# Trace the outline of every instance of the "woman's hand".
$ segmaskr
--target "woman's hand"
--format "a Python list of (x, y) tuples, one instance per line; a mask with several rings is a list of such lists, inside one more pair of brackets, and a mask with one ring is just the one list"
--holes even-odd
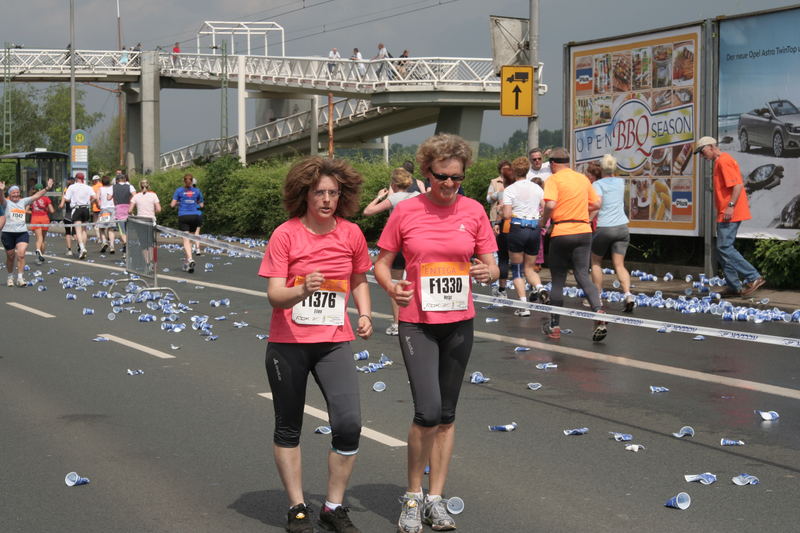
[(367, 340), (371, 336), (373, 332), (373, 328), (372, 321), (370, 317), (366, 315), (359, 315), (358, 320), (357, 334), (361, 339)]
[(407, 280), (399, 280), (393, 283), (389, 296), (396, 302), (398, 306), (404, 307), (408, 306), (413, 297), (414, 291), (409, 287), (413, 284)]
[(476, 258), (472, 260), (469, 273), (471, 277), (482, 283), (489, 283), (491, 280), (491, 275), (489, 266)]
[(304, 288), (307, 294), (311, 294), (315, 292), (321, 288), (323, 283), (325, 280), (324, 276), (317, 270), (307, 275), (304, 280)]

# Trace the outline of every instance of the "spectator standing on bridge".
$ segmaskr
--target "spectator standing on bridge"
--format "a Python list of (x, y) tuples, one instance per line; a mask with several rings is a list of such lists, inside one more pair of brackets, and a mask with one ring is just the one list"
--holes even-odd
[(4, 195), (5, 187), (5, 182), (0, 180), (0, 202), (3, 206), (6, 216), (6, 222), (0, 234), (0, 239), (6, 252), (7, 286), (14, 287), (14, 270), (16, 265), (17, 276), (16, 285), (20, 287), (27, 286), (23, 274), (25, 266), (25, 256), (29, 241), (29, 236), (26, 224), (26, 207), (42, 197), (53, 188), (54, 179), (48, 179), (46, 187), (37, 191), (31, 196), (22, 198), (19, 186), (15, 185), (8, 188), (8, 198)]
[[(589, 266), (592, 235), (590, 220), (590, 211), (596, 211), (600, 206), (600, 199), (586, 176), (571, 169), (569, 163), (569, 154), (565, 148), (555, 148), (550, 159), (553, 173), (545, 183), (544, 192), (545, 207), (542, 220), (551, 219), (553, 227), (548, 256), (552, 279), (551, 300), (553, 306), (563, 306), (563, 290), (568, 270), (572, 269), (576, 280), (589, 301), (592, 311), (604, 313), (598, 291), (592, 282), (589, 273)], [(555, 313), (543, 322), (543, 331), (551, 340), (560, 338), (560, 317)], [(601, 341), (607, 336), (607, 330), (605, 321), (596, 321), (593, 333), (593, 341)]]
[[(414, 415), (408, 436), (407, 490), (401, 499), (402, 506), (397, 528), (400, 533), (420, 533), (423, 521), (437, 530), (455, 530), (455, 523), (442, 499), (455, 438), (455, 418), (457, 402), (473, 343), (475, 311), (471, 296), (471, 278), (483, 283), (490, 283), (499, 277), (493, 254), (497, 248), (491, 226), (483, 206), (474, 200), (457, 193), (472, 158), (472, 150), (462, 138), (449, 134), (438, 134), (424, 141), (416, 153), (422, 174), (431, 180), (429, 192), (399, 203), (391, 214), (378, 242), (380, 253), (375, 264), (375, 278), (381, 286), (399, 306), (399, 339), (414, 402)], [(394, 281), (391, 276), (391, 266), (397, 254), (402, 252), (406, 261), (407, 280)], [(423, 473), (430, 463), (429, 494), (423, 498)]]
[[(201, 209), (204, 208), (204, 199), (202, 193), (197, 187), (193, 186), (193, 176), (187, 173), (183, 178), (184, 186), (177, 188), (173, 195), (170, 207), (178, 207), (178, 229), (183, 232), (194, 233), (201, 224)], [(185, 272), (194, 273), (195, 263), (192, 257), (192, 240), (188, 237), (182, 237), (183, 245), (185, 256), (182, 267)]]
[(363, 78), (366, 73), (366, 66), (363, 61), (363, 57), (358, 48), (354, 48), (353, 53), (350, 59), (356, 62), (357, 69), (359, 74), (359, 78)]
[(328, 56), (330, 61), (328, 64), (329, 75), (330, 74), (332, 78), (336, 73), (338, 69), (338, 65), (337, 61), (341, 59), (341, 56), (337, 48), (333, 47), (330, 51)]
[(85, 177), (84, 173), (78, 172), (75, 176), (76, 181), (68, 187), (61, 201), (60, 207), (64, 208), (67, 203), (69, 203), (71, 211), (70, 219), (74, 225), (76, 239), (79, 247), (78, 258), (85, 259), (87, 254), (86, 248), (87, 240), (87, 233), (86, 229), (83, 225), (91, 220), (90, 208), (96, 196), (92, 188), (84, 183)]
[[(518, 299), (526, 302), (525, 286), (528, 282), (533, 290), (526, 300), (533, 302), (537, 300), (546, 305), (549, 301), (548, 294), (534, 268), (540, 242), (539, 225), (544, 193), (541, 187), (532, 181), (527, 181), (526, 176), (530, 166), (528, 159), (523, 156), (515, 159), (511, 164), (516, 181), (506, 189), (503, 195), (503, 219), (511, 225), (507, 240), (511, 272)], [(529, 309), (516, 309), (514, 315), (524, 317), (530, 316)]]
[[(420, 191), (413, 191), (409, 190), (414, 181), (412, 174), (400, 166), (392, 172), (390, 187), (381, 189), (378, 194), (365, 208), (363, 212), (365, 216), (370, 216), (393, 209), (400, 202), (419, 195)], [(398, 252), (391, 266), (392, 279), (398, 280), (404, 278), (405, 260), (401, 252)], [(391, 324), (386, 330), (386, 334), (392, 336), (398, 336), (398, 317), (399, 309), (394, 299), (390, 299), (392, 307), (393, 319)]]
[(257, 274), (268, 279), (268, 296), (272, 309), (269, 341), (266, 351), (266, 372), (274, 398), (275, 426), (273, 451), (275, 460), (289, 503), (287, 532), (314, 532), (302, 487), (301, 452), (299, 446), (308, 376), (313, 373), (325, 399), (330, 420), (332, 440), (328, 458), (328, 486), (325, 502), (318, 520), (325, 529), (341, 532), (359, 533), (348, 517), (349, 509), (342, 504), (358, 451), (361, 428), (359, 389), (350, 344), (354, 337), (346, 309), (348, 297), (352, 293), (358, 312), (357, 335), (366, 340), (372, 335), (371, 303), (366, 274), (372, 266), (365, 238), (358, 226), (344, 219), (358, 210), (362, 178), (345, 160), (310, 157), (295, 164), (286, 175), (283, 192), (284, 205), (291, 218), (274, 230)]
[(499, 273), (498, 286), (492, 288), (493, 295), (505, 297), (506, 286), (509, 270), (508, 236), (509, 228), (504, 227), (503, 220), (503, 197), (505, 189), (514, 182), (513, 170), (509, 161), (503, 160), (498, 163), (499, 175), (491, 181), (487, 191), (486, 200), (490, 207), (489, 218), (492, 223), (498, 248), (498, 259)]
[(127, 243), (126, 222), (130, 208), (131, 200), (136, 191), (134, 187), (129, 183), (126, 175), (121, 170), (117, 170), (115, 178), (116, 182), (112, 188), (112, 196), (114, 207), (114, 216), (122, 245), (122, 254), (126, 253), (127, 247)]
[(181, 52), (180, 43), (176, 41), (172, 49), (171, 59), (173, 67), (177, 67), (179, 64), (179, 55)]
[[(49, 228), (50, 219), (50, 215), (54, 213), (54, 209), (51, 199), (45, 195), (39, 198), (30, 204), (31, 212), (30, 229), (34, 230), (35, 240), (35, 252), (38, 264), (44, 263), (45, 243), (46, 234)], [(34, 185), (34, 191), (39, 191), (44, 187), (40, 184)]]
[(408, 68), (409, 64), (408, 60), (409, 56), (409, 51), (405, 48), (399, 57), (400, 60), (396, 62), (397, 66), (398, 74), (399, 72), (401, 78), (405, 78), (408, 72)]
[(383, 72), (386, 71), (388, 79), (391, 79), (391, 69), (388, 65), (385, 60), (392, 57), (388, 51), (383, 43), (378, 43), (378, 51), (376, 55), (370, 60), (377, 60), (381, 62), (378, 67), (376, 75), (379, 79), (381, 77)]
[(741, 222), (751, 218), (747, 196), (745, 192), (739, 165), (733, 157), (721, 151), (713, 137), (706, 136), (697, 141), (694, 151), (713, 163), (713, 182), (714, 196), (717, 213), (717, 249), (722, 265), (727, 287), (726, 295), (748, 296), (767, 283), (761, 275), (734, 247), (736, 236)]
[(597, 225), (592, 237), (591, 258), (592, 279), (598, 290), (602, 293), (602, 260), (610, 251), (612, 263), (624, 294), (624, 311), (628, 313), (632, 312), (636, 301), (630, 290), (630, 275), (624, 264), (625, 255), (630, 241), (628, 224), (629, 220), (625, 214), (624, 208), (625, 178), (614, 177), (617, 167), (617, 160), (611, 154), (605, 154), (601, 159), (599, 165), (601, 172), (600, 178), (593, 182), (592, 186), (600, 198), (601, 206), (597, 213), (596, 220)]

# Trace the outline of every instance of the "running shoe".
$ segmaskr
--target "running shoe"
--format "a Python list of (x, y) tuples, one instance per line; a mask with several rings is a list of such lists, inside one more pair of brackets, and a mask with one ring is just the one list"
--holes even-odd
[(632, 313), (635, 306), (635, 297), (631, 294), (629, 294), (625, 296), (624, 301), (624, 312), (628, 313)]
[(184, 259), (181, 266), (181, 270), (184, 272), (188, 272), (188, 262), (185, 260)]
[(398, 336), (399, 333), (398, 328), (398, 324), (396, 323), (392, 323), (385, 331), (386, 335), (393, 336)]
[(561, 331), (559, 325), (552, 325), (549, 318), (545, 318), (542, 323), (542, 331), (549, 339), (557, 340), (561, 338)]
[(447, 531), (457, 529), (454, 520), (449, 514), (443, 499), (439, 498), (433, 501), (426, 501), (423, 506), (423, 522), (431, 526), (434, 531)]
[(538, 290), (538, 297), (540, 302), (544, 305), (548, 305), (550, 302), (550, 296), (548, 291), (543, 286), (542, 288)]
[(536, 290), (532, 290), (532, 291), (528, 293), (527, 300), (528, 302), (532, 303), (536, 302), (539, 298), (538, 292)]
[(121, 253), (125, 254), (127, 250), (127, 245), (125, 244), (123, 244), (122, 248)]
[(188, 273), (194, 273), (195, 266), (195, 262), (192, 260), (191, 259), (188, 263), (188, 267), (187, 269)]
[(498, 297), (505, 298), (506, 296), (505, 290), (502, 290), (500, 287), (496, 286), (492, 286), (491, 291), (493, 297)]
[(112, 245), (109, 250), (109, 254), (115, 254), (115, 249)]
[(517, 309), (513, 312), (515, 316), (523, 317), (527, 317), (531, 315), (531, 314), (530, 310), (526, 309)]
[(7, 285), (8, 287), (12, 287), (14, 286), (14, 282), (13, 275), (9, 275), (7, 279)]
[(318, 524), (325, 529), (329, 531), (333, 531), (339, 533), (360, 533), (359, 529), (355, 527), (348, 516), (349, 508), (340, 505), (336, 510), (330, 511), (324, 504), (319, 515)]
[[(606, 322), (602, 321), (595, 321), (592, 339), (595, 342), (599, 342), (605, 339), (607, 335), (607, 329)], [(605, 313), (603, 309), (596, 311), (599, 313)]]
[(203, 254), (202, 249), (201, 251), (198, 247), (195, 252), (195, 255), (200, 256), (204, 255)]
[(286, 531), (290, 533), (314, 533), (313, 525), (310, 517), (311, 515), (311, 510), (303, 503), (302, 503), (290, 508), (288, 514), (288, 520), (286, 528)]
[(27, 282), (24, 279), (22, 275), (18, 275), (16, 282), (16, 285), (19, 287), (23, 287), (27, 286)]
[(81, 248), (79, 252), (78, 258), (81, 259), (86, 259), (87, 255), (87, 251), (85, 248)]
[(422, 501), (421, 497), (411, 497), (404, 495), (400, 500), (402, 504), (402, 508), (398, 523), (397, 533), (419, 533), (423, 530), (421, 513), (422, 509)]
[(72, 257), (74, 255), (71, 249), (67, 249), (65, 255), (68, 257)]
[(44, 263), (45, 260), (44, 259), (40, 250), (39, 249), (35, 249), (35, 253), (37, 262), (40, 264)]
[(109, 246), (107, 242), (103, 242), (100, 251), (100, 253), (105, 253), (108, 249)]

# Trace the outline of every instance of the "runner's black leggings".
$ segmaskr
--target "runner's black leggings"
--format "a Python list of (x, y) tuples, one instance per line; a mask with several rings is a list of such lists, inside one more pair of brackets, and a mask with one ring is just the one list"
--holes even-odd
[(454, 422), (457, 403), (472, 348), (474, 330), (473, 319), (463, 321), (443, 324), (434, 324), (399, 322), (399, 336), (401, 349), (409, 379), (415, 412), (413, 422), (419, 426), (432, 427), (442, 424), (450, 424)]
[[(592, 233), (576, 234), (551, 237), (548, 258), (552, 278), (551, 305), (558, 306), (563, 306), (563, 290), (568, 270), (572, 269), (578, 284), (583, 290), (590, 303), (592, 310), (597, 311), (603, 307), (597, 289), (593, 284), (589, 272), (590, 256), (592, 237)], [(559, 315), (551, 315), (551, 325), (559, 325)]]
[(349, 342), (327, 343), (277, 343), (271, 342), (267, 345), (265, 365), (272, 393), (275, 416), (274, 443), (280, 447), (298, 447), (302, 427), (307, 381), (309, 373), (313, 375), (326, 401), (332, 433), (332, 448), (339, 454), (348, 455), (357, 454), (361, 429), (360, 404), (357, 377)]

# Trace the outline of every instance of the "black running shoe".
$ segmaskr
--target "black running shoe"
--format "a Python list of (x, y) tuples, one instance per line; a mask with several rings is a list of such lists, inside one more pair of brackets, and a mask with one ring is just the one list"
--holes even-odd
[[(595, 342), (599, 342), (605, 339), (607, 335), (607, 329), (606, 322), (602, 321), (595, 321), (592, 339)], [(605, 313), (605, 310), (598, 310), (597, 313)]]
[(549, 292), (545, 289), (543, 288), (538, 291), (538, 296), (540, 303), (544, 305), (548, 305), (550, 302), (550, 297)]
[(106, 244), (105, 241), (102, 245), (101, 250), (100, 248), (100, 253), (105, 253), (108, 249), (109, 246), (107, 242)]
[(289, 509), (286, 531), (290, 533), (315, 533), (311, 519), (311, 510), (303, 503), (301, 503)]
[(527, 300), (530, 303), (534, 303), (538, 300), (538, 295), (537, 291), (533, 290), (532, 291), (528, 293)]
[(348, 516), (349, 508), (342, 506), (333, 511), (328, 510), (324, 505), (320, 512), (318, 523), (320, 526), (329, 531), (333, 531), (339, 533), (360, 533), (360, 530), (355, 527)]
[(188, 264), (188, 268), (187, 269), (188, 273), (193, 273), (195, 268), (195, 263), (192, 259)]

